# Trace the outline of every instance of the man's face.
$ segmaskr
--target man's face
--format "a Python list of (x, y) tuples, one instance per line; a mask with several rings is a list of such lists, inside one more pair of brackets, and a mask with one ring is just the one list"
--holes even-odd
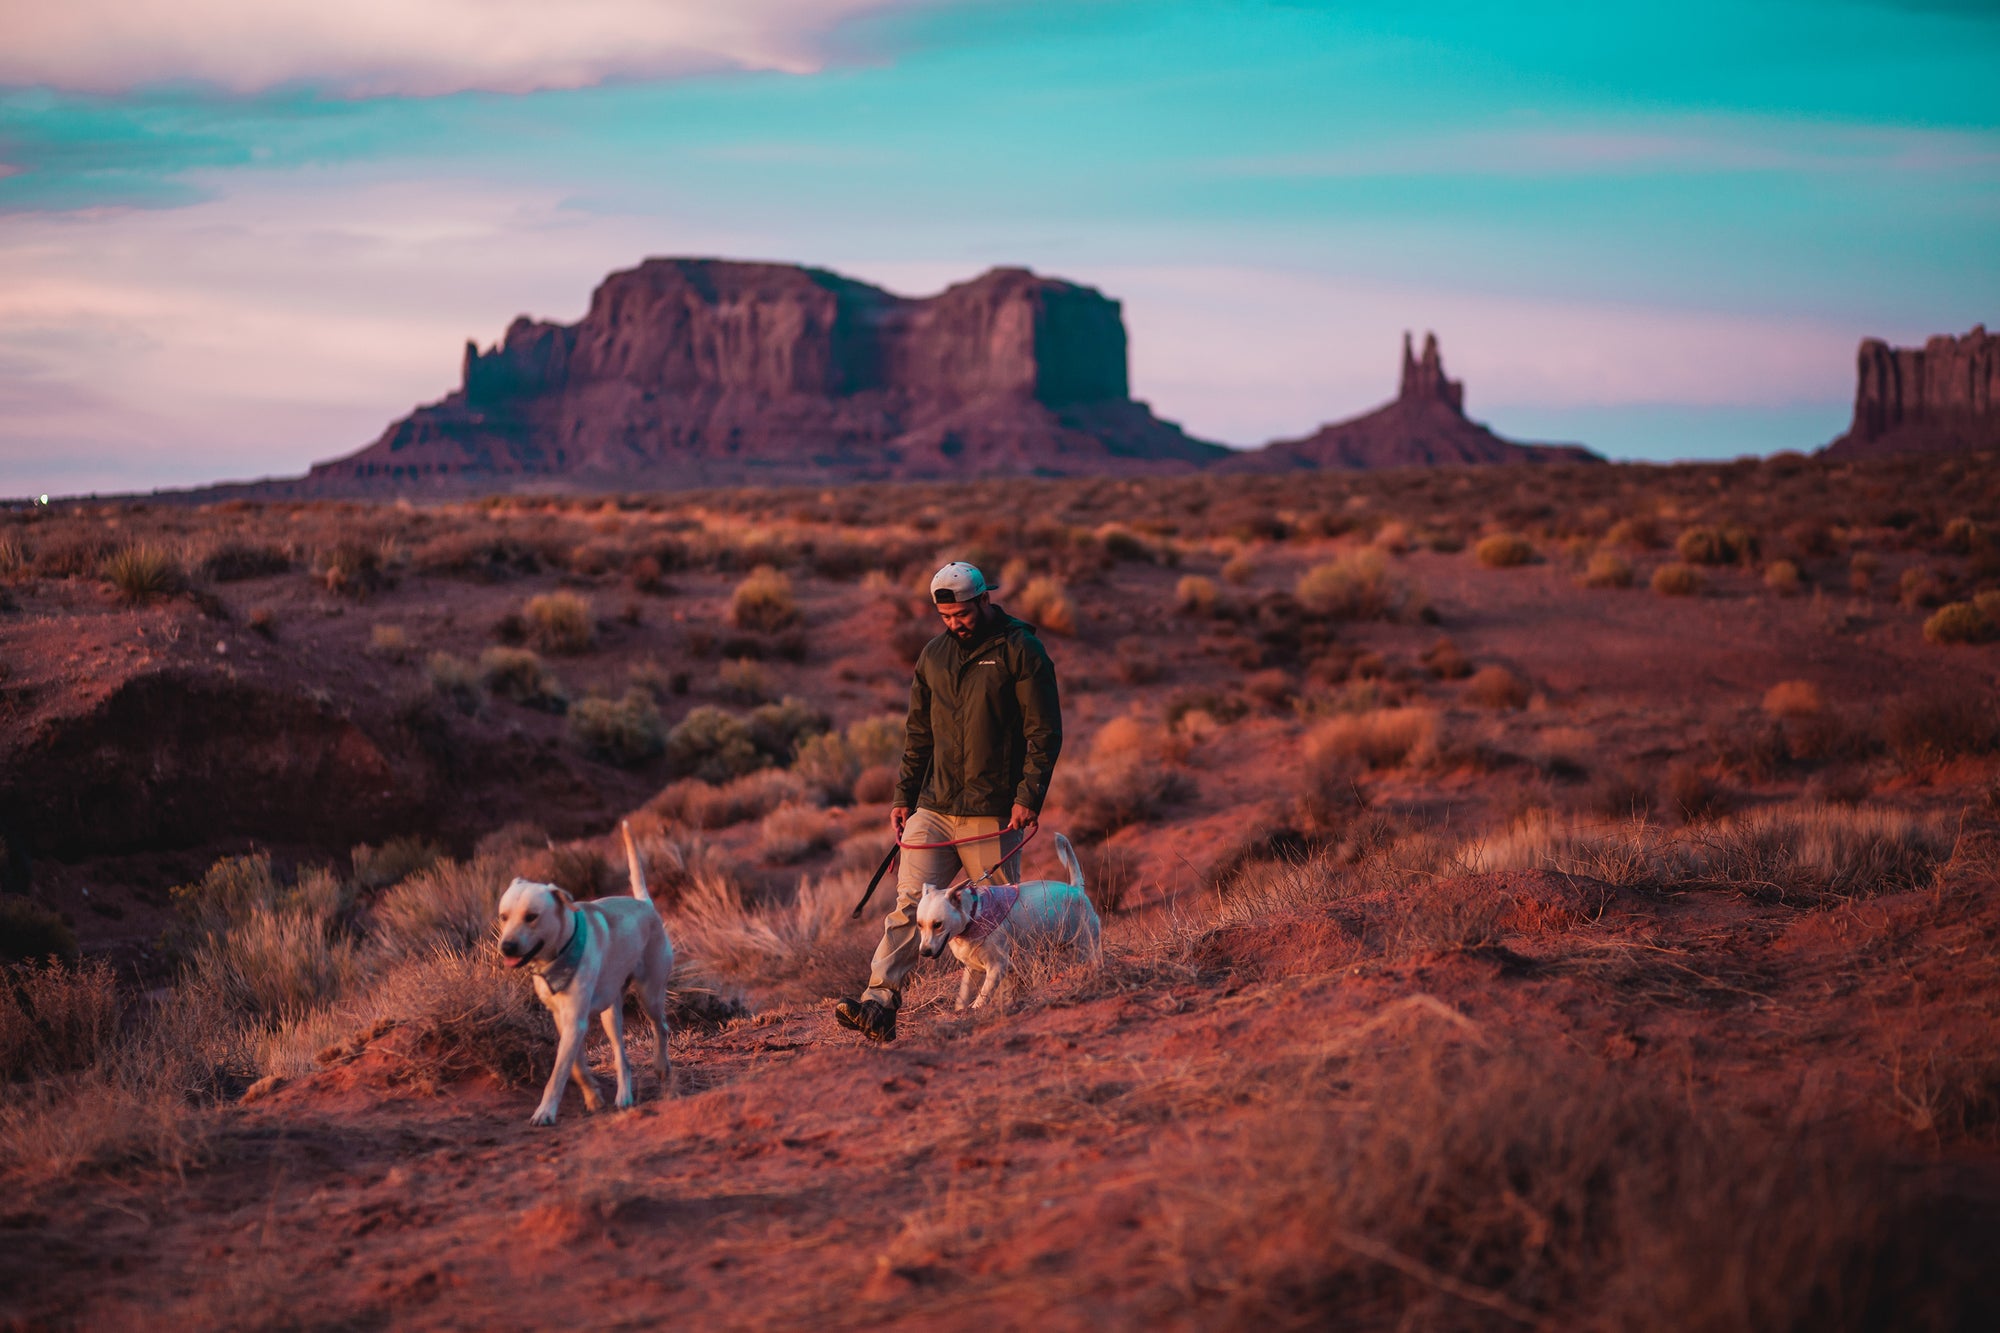
[(988, 599), (984, 594), (973, 601), (938, 604), (937, 608), (946, 629), (962, 642), (970, 639), (982, 620)]

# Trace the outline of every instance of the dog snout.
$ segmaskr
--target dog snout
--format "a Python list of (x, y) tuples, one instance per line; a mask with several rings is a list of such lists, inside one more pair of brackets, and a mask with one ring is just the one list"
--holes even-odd
[(521, 950), (519, 940), (512, 936), (504, 936), (501, 940), (499, 945), (501, 953), (505, 956), (510, 957), (518, 956)]

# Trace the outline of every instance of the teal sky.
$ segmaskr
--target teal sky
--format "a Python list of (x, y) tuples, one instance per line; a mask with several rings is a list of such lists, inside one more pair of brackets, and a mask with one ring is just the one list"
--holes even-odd
[(1214, 3), (914, 4), (756, 0), (730, 33), (685, 35), (685, 0), (597, 0), (604, 33), (535, 30), (571, 11), (496, 4), (503, 41), (465, 42), (470, 0), (321, 17), (287, 1), (191, 0), (174, 30), (44, 22), (18, 0), (0, 0), (0, 23), (29, 37), (0, 58), (0, 494), (142, 487), (289, 472), (362, 445), (396, 415), (451, 388), (463, 340), (493, 341), (515, 313), (574, 319), (602, 274), (651, 254), (715, 254), (812, 262), (919, 294), (1007, 262), (1092, 283), (1125, 302), (1136, 393), (1197, 434), (1240, 445), (1302, 433), (1390, 394), (1401, 331), (1435, 329), (1473, 414), (1514, 438), (1579, 439), (1617, 457), (1707, 457), (1819, 446), (1845, 426), (1859, 337), (1912, 341), (2000, 319), (2000, 5), (1742, 1), (1604, 12), (1599, 6)]

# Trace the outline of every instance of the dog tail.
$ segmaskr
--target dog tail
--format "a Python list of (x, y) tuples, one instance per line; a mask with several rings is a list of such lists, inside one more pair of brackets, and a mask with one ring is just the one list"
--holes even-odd
[(1085, 889), (1085, 878), (1081, 867), (1070, 841), (1061, 833), (1057, 833), (1054, 838), (1056, 852), (1066, 869), (1071, 884), (1080, 889)]
[(642, 861), (629, 827), (629, 821), (621, 821), (622, 834), (628, 861), (630, 888), (632, 896), (642, 901), (651, 902)]

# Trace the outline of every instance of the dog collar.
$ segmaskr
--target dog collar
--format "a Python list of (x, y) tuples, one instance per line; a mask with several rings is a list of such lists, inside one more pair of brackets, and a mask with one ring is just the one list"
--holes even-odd
[(1020, 897), (1020, 886), (1016, 884), (997, 884), (977, 892), (975, 910), (971, 919), (959, 937), (971, 942), (976, 942), (987, 937), (1007, 919)]
[(588, 917), (573, 908), (571, 914), (573, 928), (570, 940), (539, 974), (551, 994), (561, 994), (573, 982), (585, 952), (585, 937), (588, 930)]

